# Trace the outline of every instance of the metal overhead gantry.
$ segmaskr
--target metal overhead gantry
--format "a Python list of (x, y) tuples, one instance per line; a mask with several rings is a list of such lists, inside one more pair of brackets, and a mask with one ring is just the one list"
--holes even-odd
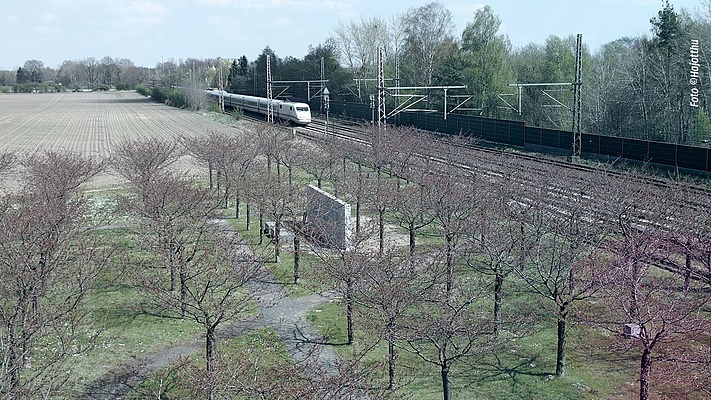
[(461, 101), (450, 110), (448, 110), (447, 100), (448, 98), (448, 90), (457, 89), (466, 89), (468, 86), (460, 85), (458, 86), (424, 86), (402, 87), (387, 87), (386, 90), (397, 92), (390, 95), (394, 97), (406, 98), (404, 102), (401, 103), (387, 115), (388, 118), (394, 116), (399, 113), (405, 111), (418, 111), (433, 112), (436, 110), (426, 109), (414, 109), (413, 106), (428, 98), (428, 94), (421, 94), (413, 93), (405, 94), (399, 92), (402, 90), (444, 90), (444, 119), (446, 120), (448, 114), (457, 110), (469, 110), (466, 108), (461, 107), (474, 96), (468, 95), (456, 95), (451, 97), (458, 98), (465, 98)]
[[(286, 80), (282, 81), (272, 81), (272, 83), (277, 84), (292, 84), (307, 83), (307, 95), (309, 101), (316, 97), (320, 95), (324, 87), (323, 82), (328, 82), (328, 80), (323, 81), (321, 80)], [(318, 89), (312, 96), (311, 92), (311, 84), (318, 84)], [(278, 97), (290, 88), (288, 86), (275, 97)]]
[[(580, 156), (582, 144), (581, 139), (581, 124), (582, 102), (581, 90), (582, 86), (582, 35), (578, 34), (576, 38), (575, 71), (574, 69), (574, 82), (552, 83), (512, 83), (507, 85), (510, 87), (518, 87), (518, 109), (510, 104), (503, 96), (513, 96), (517, 94), (500, 94), (496, 96), (505, 103), (507, 107), (517, 112), (519, 116), (522, 115), (522, 87), (560, 87), (557, 89), (541, 89), (541, 92), (556, 104), (543, 105), (543, 107), (562, 107), (572, 112), (573, 121), (572, 126), (573, 142), (572, 155), (574, 158)], [(555, 91), (561, 91), (563, 86), (569, 86), (573, 93), (573, 101), (572, 108), (554, 97), (550, 92)]]
[[(362, 98), (361, 83), (366, 83), (366, 90), (367, 88), (367, 82), (373, 82), (377, 81), (377, 78), (356, 78), (352, 79), (356, 82), (356, 93), (350, 85), (345, 86), (345, 88), (349, 91), (357, 98), (362, 102)], [(391, 81), (394, 79), (390, 78), (386, 78), (385, 81)]]
[[(510, 108), (517, 112), (519, 116), (522, 115), (522, 87), (556, 87), (571, 86), (574, 84), (571, 82), (565, 82), (563, 83), (518, 83), (508, 84), (509, 87), (518, 87), (518, 93), (517, 95), (518, 99), (518, 108), (513, 106), (503, 98), (500, 96), (507, 95), (514, 95), (512, 94), (499, 94), (498, 97), (501, 100)], [(564, 104), (554, 97), (549, 93), (552, 90), (541, 89), (542, 93), (554, 101), (556, 107), (563, 107), (569, 110), (571, 108)]]

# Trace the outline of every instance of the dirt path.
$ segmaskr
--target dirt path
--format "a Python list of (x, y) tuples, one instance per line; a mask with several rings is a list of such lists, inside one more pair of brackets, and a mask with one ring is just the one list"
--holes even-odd
[[(336, 366), (338, 357), (332, 349), (325, 345), (321, 337), (306, 319), (306, 315), (309, 310), (330, 300), (329, 296), (317, 294), (296, 299), (289, 296), (281, 284), (277, 283), (271, 273), (265, 267), (264, 272), (265, 279), (250, 283), (248, 288), (260, 307), (260, 312), (255, 316), (247, 320), (239, 321), (218, 330), (218, 336), (220, 340), (237, 337), (258, 329), (270, 327), (277, 332), (296, 363), (301, 363), (308, 358), (321, 367), (318, 372), (313, 372), (313, 377), (318, 378), (325, 370), (327, 374), (338, 374)], [(181, 358), (204, 350), (204, 340), (201, 336), (130, 361), (119, 366), (88, 385), (86, 390), (81, 398), (88, 400), (117, 400), (124, 399), (131, 389), (144, 380), (152, 372), (167, 366)], [(226, 235), (236, 235), (235, 231), (224, 221), (219, 221)]]

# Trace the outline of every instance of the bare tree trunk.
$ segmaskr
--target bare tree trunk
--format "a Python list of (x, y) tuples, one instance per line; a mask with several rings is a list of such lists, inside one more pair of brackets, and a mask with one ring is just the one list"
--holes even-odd
[(379, 210), (379, 221), (378, 219), (379, 227), (379, 254), (383, 254), (384, 250), (384, 246), (385, 224), (385, 209), (386, 208), (382, 207)]
[(495, 277), (494, 296), (494, 336), (497, 337), (499, 336), (501, 325), (501, 314), (502, 294), (502, 290), (503, 286), (504, 278), (501, 274), (497, 273)]
[(261, 245), (263, 244), (264, 226), (264, 216), (262, 211), (260, 209), (259, 216), (259, 240), (258, 244)]
[(216, 338), (215, 331), (214, 327), (206, 323), (207, 327), (206, 332), (206, 368), (209, 373), (212, 373), (214, 370), (214, 362), (215, 356)]
[(691, 277), (692, 267), (692, 263), (691, 256), (689, 252), (686, 252), (685, 266), (684, 277), (684, 290), (687, 291), (689, 290)]
[(645, 347), (642, 355), (640, 369), (640, 390), (639, 395), (640, 400), (649, 400), (649, 386), (651, 366), (652, 362), (651, 353), (651, 349)]
[(249, 231), (250, 227), (251, 220), (250, 205), (251, 204), (247, 203), (245, 213), (246, 213), (245, 218), (246, 216), (246, 230)]
[(209, 182), (209, 186), (210, 190), (213, 190), (213, 166), (212, 161), (208, 161), (208, 168)]
[(294, 284), (299, 284), (300, 278), (300, 270), (299, 272), (300, 264), (299, 266), (300, 258), (300, 242), (299, 238), (296, 234), (294, 237)]
[(174, 243), (170, 243), (169, 267), (170, 269), (170, 291), (174, 291), (176, 287), (176, 283), (177, 277), (175, 263), (175, 256), (178, 251)]
[(10, 382), (9, 397), (12, 398), (12, 393), (18, 393), (20, 386), (20, 374), (21, 368), (18, 364), (18, 356), (16, 351), (17, 347), (17, 341), (14, 329), (14, 324), (11, 319), (8, 323), (8, 340), (7, 347), (8, 351), (6, 356), (7, 358), (6, 362), (9, 368)]
[(394, 341), (394, 331), (393, 333), (395, 323), (394, 318), (391, 317), (388, 322), (387, 331), (388, 329), (388, 373), (389, 379), (388, 390), (394, 390), (396, 385), (396, 366), (397, 352)]
[(274, 245), (275, 263), (279, 263), (280, 261), (280, 240), (281, 222), (280, 218), (276, 218), (275, 221), (275, 229), (274, 236), (275, 236), (273, 240)]
[(443, 400), (451, 400), (451, 392), (449, 376), (449, 366), (445, 362), (441, 367), (441, 373), (443, 393)]
[(349, 278), (346, 283), (346, 292), (345, 294), (347, 310), (347, 344), (352, 345), (354, 341), (353, 312), (353, 287), (352, 279)]
[(214, 399), (214, 393), (215, 389), (214, 380), (214, 368), (215, 352), (216, 342), (215, 331), (214, 326), (208, 325), (206, 333), (206, 366), (208, 378), (208, 400)]
[(359, 196), (356, 200), (356, 234), (357, 236), (360, 232), (360, 211), (361, 205)]
[(235, 206), (235, 218), (240, 218), (240, 197), (238, 196), (236, 196), (235, 201), (236, 205)]
[(557, 376), (561, 376), (564, 374), (565, 364), (565, 349), (567, 336), (566, 327), (566, 319), (567, 313), (566, 306), (559, 306), (559, 311), (557, 325), (557, 350), (556, 369), (555, 373)]
[(180, 288), (181, 310), (181, 317), (185, 317), (186, 313), (187, 295), (187, 269), (184, 261), (181, 256), (181, 260), (179, 272)]
[(409, 247), (409, 254), (410, 256), (414, 256), (416, 243), (416, 231), (413, 223), (411, 221), (408, 225)]
[(453, 240), (452, 235), (448, 233), (449, 234), (445, 234), (446, 246), (446, 289), (447, 297), (449, 300), (451, 292), (453, 289), (454, 270), (453, 253)]

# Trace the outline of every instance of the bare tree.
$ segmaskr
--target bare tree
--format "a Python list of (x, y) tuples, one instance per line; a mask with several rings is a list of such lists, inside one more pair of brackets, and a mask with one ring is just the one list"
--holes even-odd
[(535, 239), (529, 235), (526, 226), (526, 214), (530, 209), (530, 205), (519, 201), (523, 196), (519, 184), (507, 179), (490, 183), (490, 189), (482, 193), (482, 207), (473, 218), (473, 223), (475, 234), (466, 237), (463, 250), (465, 263), (475, 271), (493, 277), (493, 306), (494, 336), (498, 337), (503, 326), (502, 309), (504, 286), (504, 282), (516, 269), (523, 270), (528, 254), (529, 246)]
[(82, 64), (87, 80), (88, 86), (93, 87), (98, 81), (100, 72), (99, 63), (94, 57), (89, 57), (89, 58), (82, 60)]
[(14, 167), (17, 159), (17, 155), (12, 152), (7, 151), (0, 153), (0, 176), (2, 176)]
[(432, 86), (434, 72), (442, 46), (453, 36), (452, 13), (439, 2), (431, 2), (423, 6), (409, 9), (404, 16), (405, 38), (404, 55), (408, 60), (413, 72), (412, 83), (418, 85)]
[(22, 158), (20, 161), (24, 168), (23, 176), (27, 187), (41, 196), (45, 196), (47, 202), (55, 199), (66, 201), (70, 196), (75, 195), (80, 187), (105, 169), (106, 161), (100, 161), (75, 153), (63, 153), (51, 151), (41, 151)]
[[(24, 177), (20, 191), (0, 199), (0, 299), (0, 333), (2, 337), (2, 363), (0, 367), (0, 392), (8, 398), (37, 398), (54, 395), (69, 379), (65, 363), (83, 345), (89, 347), (100, 331), (79, 340), (79, 327), (87, 323), (83, 301), (111, 251), (111, 247), (99, 242), (99, 238), (90, 234), (89, 209), (86, 199), (79, 194), (79, 187), (100, 169), (93, 161), (76, 155), (45, 152), (23, 158)], [(43, 352), (40, 343), (54, 343), (55, 352)]]
[(323, 262), (317, 270), (313, 271), (316, 276), (323, 284), (333, 288), (343, 295), (346, 306), (347, 336), (347, 344), (352, 345), (354, 341), (354, 315), (356, 290), (363, 279), (363, 272), (370, 268), (374, 259), (372, 239), (376, 231), (375, 226), (363, 226), (359, 233), (351, 236), (350, 246), (342, 249), (331, 249), (323, 247), (316, 247), (312, 248), (318, 258)]
[(417, 260), (407, 253), (389, 249), (380, 255), (371, 254), (372, 258), (362, 272), (362, 278), (357, 288), (356, 301), (360, 307), (364, 327), (379, 337), (384, 337), (388, 347), (387, 363), (388, 367), (388, 390), (394, 390), (397, 386), (397, 377), (396, 368), (398, 356), (399, 339), (409, 323), (408, 317), (413, 307), (417, 307), (425, 300), (424, 296), (437, 281), (436, 277), (429, 275), (430, 270), (421, 267), (431, 258), (430, 254), (421, 256)]
[[(235, 199), (235, 216), (239, 217), (241, 203), (242, 199), (250, 199), (249, 193), (251, 186), (249, 183), (250, 173), (253, 168), (257, 168), (265, 162), (257, 158), (259, 151), (257, 143), (251, 141), (249, 135), (240, 137), (239, 143), (232, 142), (233, 145), (239, 145), (239, 147), (233, 147), (230, 153), (231, 157), (227, 158), (225, 167), (228, 178), (235, 180), (229, 184), (234, 193)], [(248, 231), (250, 227), (250, 205), (248, 201), (245, 206), (246, 228)]]
[(445, 261), (446, 291), (451, 292), (454, 287), (455, 264), (459, 241), (463, 235), (471, 235), (476, 234), (470, 231), (472, 218), (477, 210), (480, 199), (476, 192), (476, 185), (471, 182), (466, 177), (456, 176), (456, 172), (452, 170), (452, 174), (439, 173), (428, 177), (425, 185), (427, 206), (434, 217), (439, 233), (444, 241), (445, 249)]
[(409, 239), (409, 248), (410, 256), (415, 255), (416, 239), (417, 231), (428, 226), (433, 222), (435, 217), (426, 206), (426, 200), (423, 186), (418, 185), (410, 185), (401, 188), (394, 194), (395, 196), (392, 206), (392, 215), (399, 225), (407, 230)]
[[(224, 367), (219, 363), (216, 350), (217, 342), (217, 327), (243, 314), (250, 306), (248, 291), (244, 290), (247, 283), (259, 278), (264, 274), (259, 262), (252, 258), (249, 249), (236, 243), (237, 237), (214, 230), (209, 233), (197, 244), (193, 258), (183, 267), (180, 292), (168, 289), (165, 284), (167, 270), (157, 268), (142, 269), (138, 273), (138, 277), (152, 296), (152, 300), (163, 309), (178, 312), (183, 316), (194, 320), (203, 328), (205, 336), (205, 371), (208, 379), (217, 375), (217, 368)], [(200, 389), (205, 398), (214, 399), (218, 384), (214, 379), (210, 379), (207, 385)]]
[(396, 180), (390, 179), (376, 175), (375, 177), (364, 180), (364, 189), (366, 204), (367, 208), (371, 209), (377, 217), (378, 235), (378, 252), (383, 253), (385, 249), (385, 239), (386, 213), (390, 210), (396, 199)]
[(266, 330), (246, 336), (249, 342), (247, 348), (235, 347), (220, 351), (215, 360), (216, 367), (213, 374), (208, 374), (186, 358), (157, 373), (153, 383), (140, 387), (136, 394), (148, 398), (166, 398), (178, 392), (182, 398), (193, 400), (205, 399), (211, 392), (214, 399), (250, 398), (283, 400), (316, 399), (335, 400), (365, 398), (390, 399), (404, 398), (372, 384), (380, 371), (381, 363), (368, 363), (363, 359), (367, 352), (359, 352), (349, 360), (339, 360), (335, 364), (336, 373), (308, 356), (303, 362), (295, 363), (282, 357), (280, 351), (282, 344)]
[(272, 241), (274, 245), (274, 262), (279, 263), (281, 251), (281, 235), (285, 222), (296, 215), (303, 214), (304, 192), (299, 188), (284, 181), (284, 177), (277, 176), (267, 172), (263, 171), (254, 175), (256, 179), (251, 189), (251, 196), (258, 205), (261, 211), (273, 224)]
[(361, 18), (360, 22), (351, 20), (348, 24), (341, 21), (335, 31), (336, 38), (342, 59), (348, 67), (357, 77), (366, 78), (375, 78), (375, 67), (377, 59), (377, 48), (384, 46), (388, 40), (388, 35), (387, 24), (378, 16), (368, 19)]
[(302, 165), (303, 168), (316, 179), (317, 187), (321, 188), (324, 180), (331, 175), (332, 170), (336, 164), (336, 160), (333, 155), (319, 148), (311, 151), (306, 161)]
[[(603, 321), (611, 321), (601, 324), (617, 334), (626, 325), (629, 331), (626, 339), (619, 343), (623, 349), (637, 348), (640, 353), (639, 394), (641, 400), (650, 399), (653, 380), (664, 381), (665, 366), (673, 365), (682, 369), (697, 369), (701, 359), (708, 363), (707, 353), (702, 355), (698, 351), (688, 352), (709, 329), (709, 319), (699, 311), (708, 303), (708, 279), (686, 279), (685, 269), (695, 267), (687, 264), (705, 259), (703, 246), (689, 237), (680, 240), (679, 232), (693, 233), (696, 213), (687, 209), (695, 202), (678, 202), (690, 193), (673, 184), (666, 189), (662, 182), (650, 182), (641, 175), (631, 173), (606, 184), (608, 202), (606, 206), (616, 223), (616, 234), (604, 243), (611, 256), (607, 266), (610, 282), (603, 288), (604, 301), (611, 306), (601, 310)], [(670, 272), (658, 267), (668, 268), (677, 264)], [(652, 365), (659, 365), (655, 372)], [(706, 337), (704, 347), (709, 343)], [(697, 200), (698, 192), (692, 200)]]
[(148, 190), (152, 180), (157, 173), (165, 170), (179, 159), (183, 154), (183, 149), (177, 140), (168, 140), (156, 138), (149, 138), (141, 140), (126, 140), (118, 144), (112, 155), (114, 169), (121, 175), (138, 188), (141, 193), (145, 193)]
[[(198, 136), (183, 136), (180, 139), (186, 151), (194, 157), (200, 165), (207, 167), (208, 172), (209, 189), (213, 189), (215, 185), (213, 176), (216, 169), (219, 172), (224, 158), (226, 149), (231, 147), (224, 143), (232, 136), (221, 132), (210, 129), (205, 134)], [(219, 181), (217, 184), (219, 189)]]
[[(526, 264), (517, 272), (533, 292), (553, 303), (557, 324), (556, 375), (563, 375), (565, 370), (567, 334), (567, 329), (573, 308), (576, 303), (589, 298), (604, 285), (607, 277), (601, 260), (602, 256), (596, 244), (599, 239), (596, 219), (589, 217), (595, 214), (592, 203), (588, 201), (592, 183), (573, 179), (558, 171), (558, 177), (556, 182), (558, 189), (551, 192), (544, 183), (530, 185), (533, 189), (525, 192), (524, 196), (537, 204), (524, 215), (527, 219), (524, 232), (532, 241), (526, 255)], [(566, 202), (562, 204), (557, 201), (561, 192), (566, 194)]]
[[(445, 288), (452, 283), (440, 280), (423, 295), (424, 299), (415, 307), (410, 308), (407, 318), (408, 323), (399, 334), (406, 344), (406, 348), (424, 361), (439, 368), (441, 378), (443, 398), (447, 400), (451, 399), (451, 368), (458, 360), (479, 352), (490, 351), (493, 341), (491, 320), (482, 308), (484, 291), (472, 281), (459, 280), (450, 288)], [(446, 276), (448, 268), (445, 263), (437, 262), (441, 257), (431, 259), (429, 276)]]
[(139, 235), (143, 237), (140, 243), (154, 247), (162, 258), (165, 270), (169, 272), (169, 290), (179, 289), (180, 295), (185, 298), (188, 294), (186, 284), (187, 274), (191, 263), (199, 261), (199, 252), (203, 241), (207, 240), (207, 235), (214, 229), (209, 220), (220, 203), (210, 196), (210, 189), (197, 187), (189, 177), (173, 173), (163, 172), (152, 177), (151, 183), (146, 189), (141, 200), (129, 197), (123, 199), (122, 204), (125, 211), (139, 220)]
[(668, 251), (663, 240), (656, 240), (650, 237), (643, 244), (637, 240), (633, 247), (631, 242), (621, 242), (612, 265), (614, 278), (605, 289), (606, 301), (613, 306), (606, 309), (607, 319), (616, 323), (606, 327), (618, 333), (626, 324), (630, 328), (629, 337), (621, 344), (625, 348), (636, 347), (640, 353), (639, 386), (639, 399), (645, 400), (650, 398), (653, 375), (652, 366), (659, 363), (658, 371), (655, 375), (657, 380), (665, 380), (663, 363), (672, 363), (699, 364), (699, 358), (705, 362), (709, 361), (707, 355), (696, 352), (685, 356), (683, 349), (688, 347), (709, 329), (709, 319), (699, 311), (709, 302), (708, 295), (703, 294), (709, 283), (694, 281), (685, 289), (681, 277), (668, 273), (660, 272), (647, 261), (657, 253)]

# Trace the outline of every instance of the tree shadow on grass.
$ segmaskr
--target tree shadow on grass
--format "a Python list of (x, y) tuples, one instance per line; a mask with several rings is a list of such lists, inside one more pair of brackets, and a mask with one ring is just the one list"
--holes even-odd
[(500, 355), (494, 355), (495, 362), (481, 362), (476, 365), (477, 372), (477, 377), (476, 381), (480, 383), (502, 380), (510, 381), (515, 385), (520, 383), (519, 376), (532, 376), (545, 377), (551, 374), (550, 372), (538, 371), (534, 371), (538, 357), (536, 356), (523, 358), (513, 365), (501, 360)]
[(478, 359), (471, 367), (471, 371), (465, 374), (468, 382), (464, 387), (483, 386), (494, 383), (508, 383), (510, 387), (510, 393), (515, 393), (518, 399), (535, 399), (535, 394), (531, 393), (527, 390), (528, 379), (520, 379), (525, 376), (530, 377), (537, 377), (544, 379), (552, 375), (550, 372), (535, 370), (538, 358), (537, 356), (521, 358), (512, 363), (511, 360), (502, 360), (499, 354), (495, 354), (491, 360)]
[(330, 335), (317, 335), (319, 334), (304, 331), (303, 327), (298, 324), (294, 324), (294, 340), (298, 343), (304, 345), (315, 345), (338, 346), (347, 346), (349, 345), (347, 341), (338, 342), (336, 341), (332, 341)]

